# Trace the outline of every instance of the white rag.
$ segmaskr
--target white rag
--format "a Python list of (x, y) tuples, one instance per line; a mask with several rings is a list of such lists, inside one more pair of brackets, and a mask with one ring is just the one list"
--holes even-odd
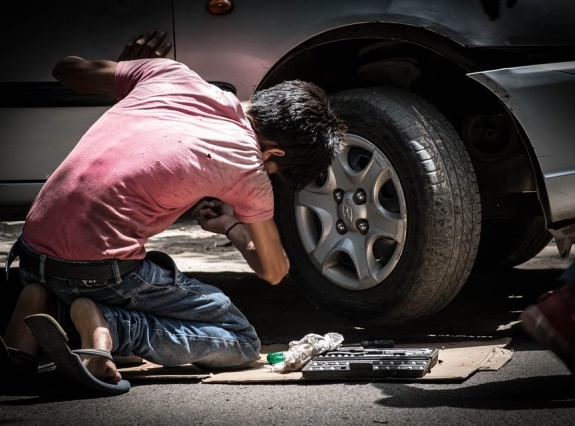
[(328, 333), (324, 336), (313, 334), (308, 334), (298, 341), (293, 341), (289, 343), (289, 350), (282, 352), (284, 361), (274, 364), (267, 364), (263, 366), (275, 372), (283, 372), (298, 371), (314, 356), (336, 349), (340, 346), (344, 339), (342, 335), (338, 333)]

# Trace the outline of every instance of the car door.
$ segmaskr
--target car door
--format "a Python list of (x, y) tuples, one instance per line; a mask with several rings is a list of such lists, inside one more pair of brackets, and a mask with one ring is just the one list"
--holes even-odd
[(11, 12), (2, 14), (0, 27), (5, 50), (5, 58), (10, 59), (0, 69), (0, 85), (3, 94), (0, 103), (0, 207), (27, 208), (46, 179), (57, 167), (92, 123), (113, 103), (113, 99), (80, 95), (62, 87), (51, 75), (52, 68), (56, 61), (67, 54), (96, 59), (116, 59), (128, 40), (152, 28), (165, 29), (172, 35), (172, 2), (144, 0), (100, 0), (96, 2), (79, 2), (71, 0), (61, 0), (57, 2), (33, 2), (33, 8), (29, 2), (17, 2), (11, 6)]

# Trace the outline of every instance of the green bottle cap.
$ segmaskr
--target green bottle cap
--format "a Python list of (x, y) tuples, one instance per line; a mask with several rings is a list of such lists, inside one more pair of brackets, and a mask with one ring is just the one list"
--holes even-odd
[(274, 353), (269, 353), (267, 356), (267, 362), (271, 364), (276, 364), (282, 362), (284, 362), (285, 359), (284, 358), (283, 352), (272, 352)]

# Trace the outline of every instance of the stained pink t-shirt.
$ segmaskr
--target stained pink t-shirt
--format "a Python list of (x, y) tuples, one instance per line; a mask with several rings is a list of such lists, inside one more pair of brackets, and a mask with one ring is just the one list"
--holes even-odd
[(212, 196), (234, 206), (236, 219), (246, 222), (255, 222), (273, 218), (273, 194), (270, 180), (263, 167), (261, 151), (253, 130), (236, 97), (206, 82), (183, 64), (167, 59), (124, 61), (118, 64), (115, 77), (117, 102), (92, 126), (41, 189), (24, 224), (23, 237), (30, 246), (48, 255), (69, 260), (133, 259), (145, 257), (144, 246), (148, 238), (163, 231), (204, 196)]

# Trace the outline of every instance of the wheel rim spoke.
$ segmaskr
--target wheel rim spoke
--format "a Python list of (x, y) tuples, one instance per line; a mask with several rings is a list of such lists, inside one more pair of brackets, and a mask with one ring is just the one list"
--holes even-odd
[(346, 148), (338, 155), (320, 183), (311, 185), (296, 195), (296, 221), (303, 246), (313, 264), (330, 281), (343, 288), (355, 290), (367, 289), (378, 285), (396, 266), (404, 246), (406, 223), (405, 202), (399, 181), (386, 156), (365, 139), (355, 135), (348, 135)]

